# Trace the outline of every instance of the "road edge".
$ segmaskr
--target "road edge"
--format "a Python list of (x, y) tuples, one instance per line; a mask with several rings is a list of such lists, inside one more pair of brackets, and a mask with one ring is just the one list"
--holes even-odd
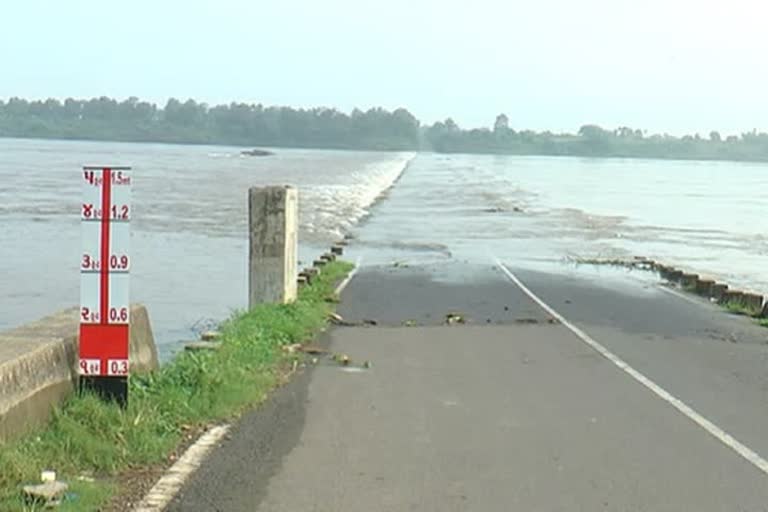
[[(161, 477), (133, 510), (133, 512), (162, 512), (173, 500), (184, 485), (198, 468), (202, 465), (209, 454), (231, 430), (233, 424), (221, 424), (213, 427), (200, 436), (168, 470)], [(362, 259), (360, 256), (355, 262), (355, 266), (335, 289), (335, 294), (340, 295), (354, 277), (361, 265)]]

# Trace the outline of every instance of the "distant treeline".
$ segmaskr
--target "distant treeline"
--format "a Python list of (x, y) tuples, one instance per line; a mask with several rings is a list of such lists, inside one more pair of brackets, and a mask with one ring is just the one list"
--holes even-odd
[(490, 128), (462, 129), (451, 119), (424, 126), (408, 111), (401, 108), (391, 112), (379, 107), (364, 111), (356, 109), (349, 114), (326, 108), (300, 109), (240, 103), (211, 106), (191, 100), (183, 102), (171, 98), (163, 108), (133, 97), (121, 102), (105, 97), (86, 100), (68, 99), (63, 102), (56, 100), (32, 101), (16, 98), (0, 102), (0, 136), (11, 137), (153, 142), (374, 150), (423, 150), (450, 153), (480, 153), (534, 155), (768, 161), (768, 134), (754, 131), (724, 138), (715, 130), (704, 137), (698, 135), (679, 137), (667, 135), (649, 135), (640, 130), (624, 127), (608, 130), (595, 125), (583, 125), (577, 134), (560, 134), (511, 129), (508, 117), (501, 113)]

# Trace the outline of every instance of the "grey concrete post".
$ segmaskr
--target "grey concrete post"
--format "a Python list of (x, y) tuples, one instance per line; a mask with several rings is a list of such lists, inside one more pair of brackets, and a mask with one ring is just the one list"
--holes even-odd
[(295, 188), (287, 186), (249, 188), (249, 309), (260, 303), (286, 303), (294, 301), (297, 295), (298, 211), (298, 194)]

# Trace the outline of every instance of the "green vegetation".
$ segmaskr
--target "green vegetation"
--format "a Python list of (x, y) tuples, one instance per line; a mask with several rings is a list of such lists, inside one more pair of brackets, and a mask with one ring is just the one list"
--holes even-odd
[(640, 130), (624, 127), (608, 130), (596, 125), (583, 125), (577, 134), (554, 134), (550, 132), (539, 133), (527, 130), (517, 132), (509, 127), (506, 118), (503, 114), (498, 117), (493, 130), (484, 129), (462, 130), (450, 119), (442, 123), (437, 123), (426, 130), (426, 137), (432, 147), (438, 152), (494, 153), (597, 157), (647, 158), (721, 160), (768, 161), (768, 134), (755, 131), (723, 139), (718, 132), (712, 132), (707, 139), (697, 134), (680, 137), (666, 135), (648, 135)]
[[(754, 318), (758, 318), (762, 315), (762, 310), (747, 306), (743, 302), (735, 300), (730, 301), (722, 302), (719, 304), (727, 311), (732, 314), (748, 316)], [(764, 325), (761, 321), (760, 325)]]
[(445, 153), (476, 153), (600, 157), (690, 159), (768, 161), (768, 134), (755, 131), (724, 137), (715, 131), (703, 137), (698, 134), (676, 137), (665, 134), (650, 135), (640, 130), (625, 127), (609, 130), (596, 125), (583, 125), (577, 134), (513, 130), (505, 113), (498, 115), (491, 128), (462, 129), (450, 118), (432, 125), (423, 125), (407, 110), (400, 108), (391, 112), (377, 107), (364, 112), (355, 108), (350, 114), (327, 108), (300, 109), (239, 103), (211, 106), (190, 99), (184, 102), (172, 99), (162, 108), (134, 97), (121, 102), (105, 97), (83, 100), (78, 99), (34, 101), (12, 98), (6, 102), (0, 101), (0, 136), (12, 137), (75, 139), (287, 147), (387, 150), (428, 150)]
[(388, 150), (418, 148), (419, 122), (404, 108), (389, 112), (382, 109), (372, 109), (365, 112), (355, 110), (349, 115), (332, 109), (318, 108), (308, 110), (237, 103), (212, 107), (190, 100), (183, 103), (171, 98), (164, 108), (133, 98), (120, 102), (104, 97), (87, 100), (66, 99), (64, 103), (54, 100), (28, 102), (22, 99), (12, 98), (6, 103), (0, 102), (0, 136), (13, 137), (75, 139), (259, 146)]
[[(306, 341), (323, 328), (334, 305), (325, 300), (334, 296), (334, 286), (353, 266), (344, 262), (333, 262), (323, 268), (323, 273), (309, 286), (304, 287), (295, 303), (287, 305), (261, 305), (248, 312), (237, 313), (222, 325), (222, 347), (217, 351), (183, 353), (155, 374), (131, 378), (129, 407), (125, 410), (91, 396), (74, 396), (56, 412), (46, 428), (0, 446), (0, 511), (26, 511), (20, 496), (20, 484), (37, 482), (42, 469), (55, 469), (61, 480), (67, 481), (74, 496), (63, 504), (61, 511), (96, 510), (115, 490), (116, 476), (128, 469), (162, 463), (182, 439), (185, 433), (197, 427), (228, 418), (265, 399), (269, 391), (278, 385), (288, 362), (298, 356), (285, 353), (280, 347), (288, 344)], [(77, 480), (82, 475), (95, 477), (95, 481)]]

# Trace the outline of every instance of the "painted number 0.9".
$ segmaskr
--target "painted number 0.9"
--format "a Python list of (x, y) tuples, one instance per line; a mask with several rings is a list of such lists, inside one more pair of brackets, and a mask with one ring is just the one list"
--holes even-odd
[(110, 270), (124, 270), (128, 269), (129, 263), (129, 259), (127, 255), (118, 256), (113, 254), (110, 258)]

